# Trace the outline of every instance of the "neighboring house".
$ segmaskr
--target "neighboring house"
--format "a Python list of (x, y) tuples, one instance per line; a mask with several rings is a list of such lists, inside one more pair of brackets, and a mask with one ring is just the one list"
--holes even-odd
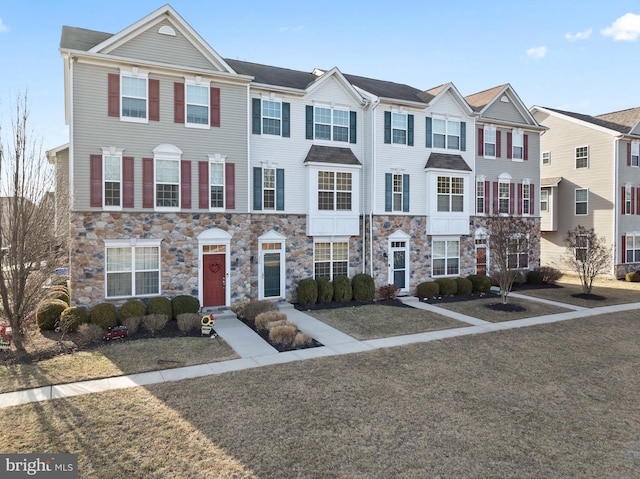
[[(512, 128), (529, 145), (512, 142), (526, 158), (496, 159), (480, 173), (489, 182), (509, 181), (510, 213), (521, 215), (536, 228), (538, 212), (534, 205), (522, 213), (526, 193), (519, 186), (529, 185), (530, 205), (540, 180), (528, 157), (537, 157), (539, 129), (510, 87), (481, 106), (468, 103), (451, 82), (426, 92), (401, 84), (344, 74), (337, 68), (306, 72), (222, 58), (168, 4), (115, 35), (64, 26), (60, 50), (64, 59), (66, 111), (70, 129), (70, 144), (48, 153), (62, 177), (69, 179), (69, 224), (71, 292), (74, 303), (88, 305), (107, 299), (118, 303), (132, 297), (185, 294), (197, 296), (203, 306), (228, 306), (243, 298), (294, 300), (297, 284), (302, 278), (369, 273), (378, 287), (392, 283), (408, 294), (422, 281), (445, 276), (456, 277), (484, 271), (475, 256), (478, 238), (487, 239), (476, 209), (477, 162), (490, 161), (478, 153), (476, 133), (479, 124), (504, 130), (504, 158)], [(529, 244), (525, 269), (537, 265), (537, 231)], [(512, 109), (504, 108), (497, 96), (510, 98)]]
[(538, 197), (540, 190), (540, 171), (538, 159), (540, 152), (540, 135), (546, 130), (538, 124), (510, 85), (505, 84), (465, 97), (467, 101), (478, 115), (476, 122), (476, 138), (477, 150), (475, 177), (475, 237), (476, 269), (479, 274), (490, 270), (491, 263), (490, 238), (487, 231), (485, 218), (490, 215), (516, 216), (522, 220), (530, 232), (525, 238), (514, 238), (510, 258), (512, 266), (523, 269), (533, 269), (540, 265), (540, 221)]
[(541, 204), (542, 239), (541, 244), (542, 264), (568, 270), (563, 258), (566, 251), (564, 239), (569, 231), (579, 225), (594, 229), (597, 234), (604, 237), (608, 246), (612, 248), (611, 268), (607, 274), (621, 278), (626, 272), (640, 270), (640, 107), (601, 115), (593, 116), (536, 106), (530, 110), (538, 122), (549, 129), (542, 137), (540, 162), (542, 179)]

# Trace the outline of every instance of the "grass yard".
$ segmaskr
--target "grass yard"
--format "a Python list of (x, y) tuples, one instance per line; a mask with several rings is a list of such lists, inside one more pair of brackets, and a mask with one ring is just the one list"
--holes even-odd
[(459, 322), (450, 318), (419, 309), (404, 307), (397, 307), (378, 304), (332, 309), (304, 311), (306, 313), (359, 340), (365, 340), (446, 329), (466, 326), (468, 324)]
[(592, 290), (592, 294), (606, 298), (602, 300), (585, 299), (572, 296), (583, 292), (582, 287), (579, 282), (574, 279), (563, 277), (563, 280), (556, 283), (561, 288), (550, 288), (530, 289), (517, 292), (535, 297), (557, 301), (579, 306), (591, 308), (635, 302), (640, 302), (640, 283), (628, 283), (624, 281), (606, 280), (595, 281)]
[(637, 394), (640, 389), (640, 310), (618, 316), (608, 315), (348, 355), (315, 359), (151, 386), (13, 407), (2, 411), (3, 423), (0, 450), (15, 452), (78, 452), (81, 478), (378, 478), (449, 478), (637, 478), (640, 470), (640, 411)]

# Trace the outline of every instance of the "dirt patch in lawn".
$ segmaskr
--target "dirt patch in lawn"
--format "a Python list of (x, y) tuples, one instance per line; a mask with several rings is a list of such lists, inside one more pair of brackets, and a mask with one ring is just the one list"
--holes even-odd
[(513, 297), (509, 297), (506, 305), (501, 305), (499, 296), (493, 294), (471, 301), (464, 301), (444, 302), (432, 301), (431, 304), (472, 317), (491, 322), (501, 322), (564, 312), (571, 311), (570, 309), (528, 300)]

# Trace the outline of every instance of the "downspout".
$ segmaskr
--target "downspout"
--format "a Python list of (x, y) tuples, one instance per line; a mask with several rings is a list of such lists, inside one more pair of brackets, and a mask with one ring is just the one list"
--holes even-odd
[[(247, 116), (246, 114), (247, 122), (247, 184), (251, 185), (251, 161), (250, 146), (252, 122), (251, 108), (250, 83), (247, 83)], [(247, 189), (247, 212), (249, 217), (251, 218), (251, 196), (252, 186)]]
[[(620, 218), (618, 212), (621, 209), (616, 206), (618, 202), (614, 200), (613, 204), (614, 208), (613, 215), (614, 215), (613, 230), (613, 255), (612, 268), (611, 272), (614, 277), (616, 277), (616, 265), (618, 258), (623, 256), (617, 256), (620, 254), (624, 254), (619, 251), (621, 246), (619, 240), (618, 233), (619, 235), (619, 222)], [(619, 146), (620, 136), (614, 139), (613, 147), (614, 145), (614, 187), (613, 198), (619, 198), (620, 185), (619, 174), (620, 167), (619, 166)]]
[(377, 108), (379, 104), (379, 99), (376, 99), (372, 106), (371, 123), (372, 135), (371, 133), (372, 142), (371, 140), (372, 149), (371, 156), (372, 160), (371, 177), (371, 197), (369, 202), (370, 206), (369, 219), (369, 273), (372, 278), (373, 276), (373, 228), (372, 224), (373, 218), (373, 213), (375, 209), (376, 189), (375, 177), (377, 161), (377, 151), (376, 128), (377, 121), (376, 117), (377, 113)]

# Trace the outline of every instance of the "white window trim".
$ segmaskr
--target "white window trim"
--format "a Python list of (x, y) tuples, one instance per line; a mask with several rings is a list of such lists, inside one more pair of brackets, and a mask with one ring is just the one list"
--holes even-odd
[[(261, 99), (260, 110), (260, 126), (261, 136), (265, 138), (278, 139), (282, 139), (283, 123), (283, 100), (281, 97), (277, 97), (273, 95), (264, 95), (259, 99)], [(278, 119), (280, 123), (279, 132), (278, 134), (265, 133), (264, 122), (264, 118), (272, 119), (276, 119), (276, 117), (266, 117), (264, 114), (264, 102), (267, 101), (280, 104), (280, 116)], [(315, 137), (315, 130), (314, 135)]]
[[(511, 181), (504, 179), (499, 179), (498, 184), (498, 214), (501, 216), (508, 216), (513, 213), (511, 210)], [(506, 199), (507, 201), (507, 212), (500, 212), (500, 202), (506, 198), (500, 196), (501, 185), (507, 185), (507, 195)]]
[[(483, 158), (490, 159), (495, 159), (498, 157), (497, 153), (497, 127), (489, 125), (484, 125), (483, 144)], [(486, 146), (488, 142), (486, 141), (487, 137), (487, 132), (492, 132), (494, 135), (494, 142), (489, 144), (494, 144), (494, 155), (487, 155), (486, 151)]]
[(351, 248), (348, 235), (344, 237), (340, 236), (330, 236), (326, 237), (316, 236), (313, 239), (313, 255), (312, 259), (313, 265), (313, 278), (316, 279), (316, 270), (315, 266), (318, 261), (316, 261), (316, 243), (330, 243), (330, 257), (329, 261), (330, 265), (330, 273), (329, 277), (332, 282), (335, 277), (334, 270), (334, 262), (341, 261), (341, 262), (345, 260), (334, 260), (334, 243), (347, 243), (347, 257), (346, 261), (347, 265), (347, 272), (346, 276), (349, 277), (349, 272)]
[[(336, 143), (349, 143), (351, 130), (350, 119), (350, 108), (343, 106), (318, 103), (313, 102), (314, 113), (313, 111), (313, 140), (319, 142)], [(328, 125), (330, 130), (330, 138), (328, 139), (316, 137), (316, 124)], [(317, 121), (317, 110), (318, 108), (330, 110), (330, 123), (321, 123)], [(337, 111), (347, 112), (347, 125), (336, 125), (334, 121), (334, 113)], [(334, 137), (334, 127), (338, 126), (347, 129), (347, 133), (346, 140), (336, 140)]]
[[(545, 189), (541, 189), (540, 194), (540, 212), (543, 213), (548, 213), (549, 211), (549, 191)], [(543, 202), (544, 203), (546, 204), (546, 207), (543, 211), (542, 206)], [(543, 195), (546, 196), (546, 200), (543, 201)]]
[[(541, 153), (541, 163), (542, 165), (546, 165), (551, 163), (551, 155), (550, 151), (546, 151)], [(545, 156), (546, 155), (547, 160), (545, 163)]]
[[(110, 299), (116, 299), (138, 297), (136, 298), (158, 296), (162, 291), (162, 256), (161, 239), (149, 239), (129, 238), (131, 239), (108, 240), (104, 240), (104, 297)], [(107, 285), (107, 250), (114, 248), (131, 248), (131, 270), (127, 272), (131, 273), (131, 295), (123, 296), (108, 296)], [(135, 247), (158, 247), (158, 292), (144, 295), (135, 295), (135, 275), (136, 271), (135, 266)]]
[[(574, 152), (574, 169), (588, 169), (590, 166), (590, 149), (588, 145), (581, 145), (583, 146), (579, 146), (575, 147)], [(578, 149), (580, 149), (581, 148), (586, 148), (587, 155), (586, 156), (586, 166), (582, 167), (577, 167), (578, 153)]]
[[(120, 120), (122, 121), (138, 123), (149, 123), (149, 83), (148, 78), (149, 72), (144, 70), (139, 70), (136, 66), (130, 69), (120, 68), (120, 77), (119, 98)], [(122, 104), (123, 98), (123, 84), (122, 77), (142, 78), (146, 80), (146, 96), (145, 100), (146, 106), (145, 111), (146, 115), (145, 118), (134, 118), (136, 117), (123, 116), (123, 108)]]
[[(446, 116), (438, 115), (432, 115), (432, 139), (431, 137), (432, 145), (432, 149), (439, 151), (445, 152), (458, 151), (463, 151), (460, 149), (462, 142), (461, 124), (465, 121), (463, 119), (455, 117)], [(443, 120), (445, 123), (445, 147), (436, 147), (434, 139), (435, 131), (433, 123), (433, 120)], [(459, 140), (458, 143), (458, 148), (448, 148), (449, 127), (448, 122), (457, 122), (459, 125), (459, 133), (457, 136)]]
[[(226, 208), (226, 191), (227, 187), (226, 182), (226, 173), (225, 169), (226, 163), (226, 155), (222, 155), (218, 153), (214, 154), (208, 154), (209, 164), (209, 211), (215, 212), (224, 211)], [(213, 207), (211, 204), (211, 187), (213, 186), (211, 182), (211, 173), (212, 169), (211, 164), (222, 165), (222, 186), (223, 190), (222, 193), (223, 207)]]
[[(184, 113), (185, 127), (199, 129), (210, 129), (211, 108), (210, 89), (211, 82), (206, 80), (203, 81), (201, 77), (197, 76), (195, 77), (185, 77), (184, 100)], [(188, 86), (192, 86), (205, 87), (207, 94), (207, 105), (197, 105), (200, 106), (207, 106), (207, 120), (206, 124), (189, 123), (188, 118), (188, 108), (189, 104), (187, 100), (188, 96)]]
[[(325, 213), (334, 212), (339, 214), (342, 213), (350, 213), (354, 211), (354, 171), (336, 170), (325, 168), (321, 168), (316, 173), (315, 178), (316, 200), (317, 204), (316, 205), (318, 212)], [(319, 192), (327, 192), (332, 191), (333, 195), (333, 209), (320, 209)], [(333, 176), (333, 184), (334, 186), (332, 190), (320, 190), (319, 177), (320, 173), (331, 173)], [(350, 192), (351, 198), (351, 204), (349, 209), (338, 209), (338, 192)], [(349, 174), (351, 179), (351, 190), (339, 190), (338, 187), (337, 175), (341, 173)]]
[[(525, 153), (524, 148), (524, 134), (523, 130), (519, 129), (512, 129), (512, 149), (511, 153), (512, 161), (517, 162), (523, 162)], [(516, 158), (515, 152), (517, 147), (521, 148), (522, 152), (522, 158)], [(520, 144), (516, 144), (516, 137), (522, 142)]]
[[(123, 188), (124, 184), (123, 173), (123, 148), (109, 147), (102, 147), (102, 196), (103, 210), (108, 211), (121, 211), (123, 206)], [(106, 198), (105, 185), (106, 181), (105, 162), (105, 156), (120, 157), (120, 192), (119, 205), (117, 206), (105, 204)]]
[[(392, 171), (392, 203), (391, 208), (392, 212), (399, 213), (403, 212), (404, 197), (405, 193), (404, 188), (404, 173), (397, 171)], [(395, 186), (395, 179), (396, 175), (400, 177), (400, 191), (396, 193)], [(400, 195), (400, 206), (397, 210), (395, 206), (395, 201), (396, 195)]]
[[(460, 237), (456, 236), (444, 236), (442, 237), (433, 237), (431, 247), (431, 275), (433, 278), (456, 277), (460, 276), (461, 264), (461, 252), (460, 254), (461, 242)], [(445, 242), (445, 275), (438, 275), (434, 274), (434, 259), (442, 259), (440, 258), (435, 258), (434, 251), (434, 242)], [(458, 260), (458, 269), (457, 273), (451, 274), (447, 274), (446, 272), (448, 264), (447, 261), (449, 258), (447, 255), (447, 242), (454, 241), (458, 242), (458, 254), (456, 257)]]
[[(465, 190), (467, 186), (464, 176), (458, 176), (450, 174), (438, 174), (436, 178), (436, 212), (439, 214), (443, 214), (447, 213), (452, 214), (464, 214), (466, 210), (466, 201)], [(448, 178), (449, 182), (449, 193), (441, 193), (437, 190), (438, 186), (438, 182), (440, 178)], [(447, 195), (449, 198), (448, 206), (448, 210), (444, 211), (438, 210), (438, 200), (441, 195)], [(462, 194), (454, 194), (452, 190), (453, 188), (453, 179), (458, 179), (462, 180), (462, 186), (463, 190)], [(462, 211), (453, 211), (453, 197), (459, 197), (462, 196)]]
[[(154, 157), (154, 169), (153, 173), (154, 189), (154, 210), (161, 212), (176, 212), (180, 211), (181, 205), (181, 156), (183, 152), (178, 148), (173, 145), (162, 144), (153, 149)], [(157, 206), (157, 183), (156, 166), (157, 160), (165, 160), (178, 162), (178, 179), (177, 183), (178, 187), (178, 207), (161, 207)]]
[[(589, 213), (589, 189), (587, 188), (575, 188), (574, 191), (574, 215), (577, 216), (587, 216)], [(582, 201), (579, 203), (586, 203), (586, 211), (583, 215), (583, 213), (578, 213), (576, 212), (578, 203), (577, 200), (577, 192), (579, 191), (583, 191), (583, 190), (587, 192), (587, 198), (586, 202), (582, 202)]]
[[(521, 235), (523, 234), (515, 234), (510, 237), (509, 240), (520, 240), (523, 236), (526, 241), (526, 245), (523, 251), (519, 250), (512, 254), (507, 248), (507, 265), (509, 256), (515, 254), (517, 261), (517, 267), (509, 269), (515, 269), (519, 270), (528, 269), (530, 261), (529, 255), (530, 255), (530, 234)], [(525, 252), (527, 256), (527, 266), (520, 266), (520, 254), (524, 254)]]
[[(475, 191), (475, 213), (480, 216), (484, 216), (488, 213), (485, 211), (487, 191), (485, 183), (486, 177), (482, 175), (476, 177), (475, 184), (476, 182)], [(482, 199), (482, 207), (483, 211), (481, 212), (478, 211), (478, 183), (482, 183), (482, 188), (483, 192)]]
[(625, 210), (625, 216), (627, 215), (631, 215), (632, 204), (633, 200), (632, 191), (632, 185), (627, 183), (626, 185), (625, 183), (625, 202), (624, 206)]
[[(640, 167), (640, 142), (636, 141), (632, 141), (631, 144), (631, 157), (630, 161), (631, 163), (631, 167), (635, 168)], [(637, 164), (632, 164), (634, 163), (633, 159), (634, 155), (638, 159), (636, 160)]]
[[(396, 146), (403, 147), (408, 147), (408, 138), (409, 134), (408, 127), (408, 120), (409, 114), (406, 110), (400, 109), (391, 109), (391, 144)], [(394, 133), (393, 135), (394, 130), (401, 130), (401, 128), (394, 128), (394, 123), (393, 119), (394, 115), (403, 115), (405, 118), (405, 124), (403, 129), (405, 133), (405, 143), (398, 143), (394, 142)]]
[[(629, 232), (625, 234), (625, 243), (624, 260), (624, 264), (631, 264), (638, 263), (638, 261), (635, 261), (636, 251), (640, 251), (640, 246), (638, 247), (629, 248), (630, 242), (630, 238), (634, 243), (634, 247), (636, 242), (640, 242), (640, 232)], [(628, 261), (627, 256), (627, 251), (633, 251), (633, 261)], [(633, 241), (635, 237), (637, 240)]]
[[(530, 216), (531, 200), (531, 186), (530, 179), (527, 178), (522, 181), (522, 197), (520, 200), (521, 202), (522, 216)], [(528, 202), (527, 208), (525, 208), (525, 186), (527, 187), (528, 192), (528, 196), (526, 199)]]

